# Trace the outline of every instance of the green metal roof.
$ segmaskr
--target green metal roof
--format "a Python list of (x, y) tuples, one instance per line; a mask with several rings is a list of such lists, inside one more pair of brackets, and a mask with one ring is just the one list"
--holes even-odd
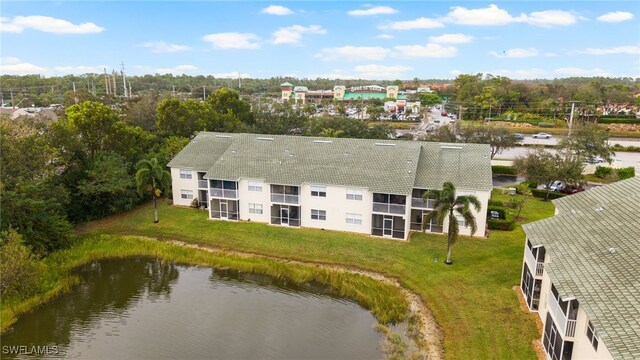
[(562, 297), (575, 296), (593, 324), (600, 338), (604, 342), (615, 359), (637, 359), (640, 349), (640, 177), (635, 177), (555, 200), (559, 215), (523, 226), (529, 240), (535, 245), (544, 245), (551, 262), (545, 265), (545, 269)]
[(283, 83), (280, 85), (281, 87), (286, 86), (292, 86), (294, 85), (288, 82), (284, 82), (286, 83)]
[[(490, 190), (492, 186), (488, 144), (455, 144), (463, 148), (464, 156), (458, 156), (459, 149), (442, 149), (440, 143), (409, 141), (310, 137), (275, 135), (209, 133), (200, 133), (168, 166), (197, 168), (190, 163), (211, 164), (205, 177), (213, 179), (236, 180), (243, 178), (262, 179), (270, 183), (295, 185), (305, 183), (313, 183), (367, 188), (371, 191), (398, 194), (410, 194), (413, 188), (440, 189), (443, 181), (452, 181), (461, 188), (472, 190)], [(203, 147), (204, 142), (220, 143), (207, 147)], [(426, 176), (429, 172), (440, 173), (432, 177)], [(442, 165), (446, 161), (456, 162), (451, 165)], [(199, 154), (198, 149), (206, 149), (205, 153)], [(477, 162), (481, 165), (470, 165)]]
[(386, 92), (345, 92), (343, 99), (344, 100), (367, 100), (378, 99), (382, 100), (386, 98)]

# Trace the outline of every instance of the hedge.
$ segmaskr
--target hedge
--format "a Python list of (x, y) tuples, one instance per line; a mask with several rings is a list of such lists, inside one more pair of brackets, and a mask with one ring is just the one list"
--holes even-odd
[(515, 226), (515, 221), (513, 220), (502, 220), (504, 219), (493, 220), (489, 219), (487, 222), (488, 228), (492, 230), (497, 230), (510, 231), (514, 230)]
[(491, 212), (494, 211), (498, 212), (500, 220), (501, 219), (506, 219), (506, 213), (504, 207), (490, 206), (487, 209), (487, 215), (489, 219), (491, 216)]
[(640, 119), (635, 118), (621, 118), (617, 117), (619, 118), (600, 118), (597, 123), (604, 124), (610, 124), (614, 123), (627, 124), (640, 124)]
[(633, 167), (626, 167), (628, 168), (623, 168), (617, 169), (617, 174), (619, 179), (622, 180), (634, 177), (635, 175), (635, 168)]
[(602, 166), (597, 166), (594, 174), (595, 176), (600, 178), (604, 178), (612, 174), (614, 168)]
[(545, 122), (540, 122), (536, 125), (539, 127), (544, 128), (551, 128), (557, 126), (553, 123)]
[(619, 144), (615, 144), (611, 146), (611, 150), (618, 152), (640, 152), (640, 146), (623, 146)]
[(515, 168), (511, 166), (497, 165), (493, 165), (492, 167), (491, 165), (492, 171), (493, 175), (517, 175), (516, 169)]
[(488, 202), (488, 206), (491, 207), (504, 207), (504, 203), (502, 201), (494, 200), (490, 199)]
[(602, 115), (598, 117), (601, 119), (622, 118), (623, 119), (635, 119), (636, 117), (636, 115), (632, 114), (628, 115), (624, 114), (612, 114), (608, 115)]
[[(531, 189), (532, 195), (535, 197), (544, 199), (546, 196), (547, 190), (535, 189)], [(551, 191), (550, 190), (548, 199), (555, 199), (560, 198), (565, 196), (567, 195), (557, 192)]]

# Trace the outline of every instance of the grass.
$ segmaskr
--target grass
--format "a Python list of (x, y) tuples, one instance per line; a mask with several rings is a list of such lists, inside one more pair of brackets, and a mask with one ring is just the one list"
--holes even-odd
[(248, 273), (257, 273), (266, 275), (295, 284), (314, 283), (326, 285), (338, 295), (352, 299), (371, 311), (381, 324), (396, 323), (406, 320), (408, 313), (408, 303), (400, 288), (391, 284), (383, 283), (366, 276), (308, 265), (292, 264), (261, 258), (215, 253), (161, 242), (144, 237), (116, 235), (90, 235), (69, 249), (55, 253), (44, 261), (48, 278), (41, 293), (23, 301), (16, 299), (3, 299), (1, 315), (2, 332), (6, 331), (16, 320), (21, 315), (59, 295), (68, 291), (80, 280), (71, 271), (79, 266), (104, 258), (120, 258), (132, 256), (151, 256), (178, 263), (227, 269)]
[(386, 125), (391, 129), (401, 129), (408, 130), (420, 125), (420, 122), (400, 121), (376, 121), (372, 122), (368, 123), (369, 126), (382, 125)]
[[(87, 234), (141, 235), (167, 240), (177, 240), (229, 250), (235, 250), (298, 260), (350, 266), (379, 272), (398, 279), (401, 284), (421, 296), (433, 312), (444, 333), (446, 357), (450, 359), (534, 359), (535, 355), (531, 345), (532, 340), (539, 337), (532, 315), (521, 312), (513, 286), (519, 283), (524, 247), (525, 234), (519, 225), (512, 232), (492, 231), (487, 239), (460, 237), (453, 249), (453, 267), (442, 264), (446, 254), (446, 237), (432, 234), (413, 233), (409, 242), (395, 241), (348, 233), (313, 229), (294, 229), (249, 222), (209, 221), (205, 211), (169, 206), (163, 202), (160, 207), (160, 223), (153, 224), (153, 207), (148, 203), (127, 214), (88, 224), (81, 230)], [(552, 216), (554, 209), (552, 203), (530, 198), (526, 203), (520, 217), (532, 221)], [(506, 202), (510, 196), (496, 194), (494, 198)]]
[[(542, 132), (547, 133), (554, 135), (559, 135), (566, 136), (568, 132), (568, 127), (557, 127), (553, 128), (541, 127), (531, 126), (533, 127), (500, 127), (515, 133), (534, 134)], [(611, 130), (606, 133), (611, 137), (632, 138), (636, 138), (640, 136), (640, 131), (617, 131)], [(477, 121), (466, 121), (462, 123), (462, 127), (475, 126)]]

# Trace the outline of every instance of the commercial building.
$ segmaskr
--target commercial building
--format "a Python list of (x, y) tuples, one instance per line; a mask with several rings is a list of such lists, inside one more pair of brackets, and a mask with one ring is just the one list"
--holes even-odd
[[(255, 221), (281, 226), (318, 228), (346, 231), (407, 240), (410, 230), (421, 230), (423, 214), (433, 210), (434, 200), (422, 201), (422, 194), (431, 189), (440, 189), (444, 182), (451, 181), (456, 187), (459, 194), (472, 194), (478, 197), (482, 205), (481, 211), (476, 213), (477, 229), (475, 236), (484, 236), (487, 204), (492, 186), (489, 145), (479, 144), (452, 144), (406, 141), (278, 136), (201, 132), (168, 164), (172, 174), (174, 204), (188, 206), (197, 198), (202, 209), (207, 207), (210, 219)], [(426, 226), (426, 231), (441, 233), (448, 227), (448, 218), (441, 227), (434, 222)], [(460, 234), (469, 235), (471, 230), (463, 225), (463, 219), (455, 219), (461, 223)]]
[(369, 85), (347, 88), (341, 85), (336, 85), (333, 90), (310, 90), (304, 86), (295, 86), (290, 83), (286, 82), (281, 85), (281, 102), (292, 101), (299, 104), (305, 104), (308, 102), (317, 104), (322, 102), (322, 100), (353, 101), (366, 101), (376, 99), (380, 100), (391, 99), (395, 99), (399, 102), (398, 106), (403, 106), (406, 102), (407, 98), (405, 94), (400, 94), (398, 86), (393, 85), (385, 87), (374, 85)]
[(640, 359), (640, 178), (635, 177), (627, 180), (621, 181), (555, 200), (556, 213), (554, 217), (524, 225), (526, 236), (521, 283), (521, 290), (531, 311), (537, 312), (544, 325), (542, 343), (548, 359), (557, 360), (584, 359)]

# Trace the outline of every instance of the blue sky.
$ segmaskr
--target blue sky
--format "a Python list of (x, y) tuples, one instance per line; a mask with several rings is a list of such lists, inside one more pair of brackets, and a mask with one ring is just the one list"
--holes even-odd
[(287, 1), (283, 2), (207, 1), (185, 2), (121, 1), (99, 2), (60, 1), (54, 2), (2, 1), (1, 29), (2, 74), (41, 74), (48, 76), (108, 71), (124, 62), (127, 74), (137, 75), (169, 72), (179, 74), (266, 78), (276, 76), (383, 79), (452, 78), (461, 73), (488, 73), (522, 79), (579, 76), (621, 76), (640, 77), (640, 1), (593, 1), (571, 2), (554, 1), (464, 2), (435, 1), (425, 2)]

